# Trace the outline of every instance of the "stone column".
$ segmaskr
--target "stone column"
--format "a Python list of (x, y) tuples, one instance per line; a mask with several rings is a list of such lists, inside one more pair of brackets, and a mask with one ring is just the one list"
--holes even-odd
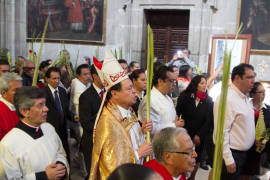
[(6, 48), (10, 50), (10, 54), (13, 60), (14, 60), (16, 56), (20, 55), (25, 56), (27, 55), (26, 34), (26, 1), (24, 0), (0, 0), (0, 48)]

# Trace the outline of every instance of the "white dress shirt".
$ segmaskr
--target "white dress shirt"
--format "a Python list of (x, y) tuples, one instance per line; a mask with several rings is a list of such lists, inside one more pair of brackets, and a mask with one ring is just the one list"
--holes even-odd
[(57, 93), (60, 100), (59, 94), (59, 90), (58, 87), (54, 88), (49, 84), (48, 85), (48, 86), (52, 93), (54, 99), (55, 97), (55, 92), (57, 89)]
[(100, 92), (103, 90), (103, 92), (104, 94), (104, 90), (102, 89), (98, 88), (95, 84), (94, 82), (93, 84), (92, 84), (95, 89), (100, 97)]
[(220, 94), (221, 93), (222, 85), (222, 81), (221, 81), (217, 83), (212, 86), (209, 91), (209, 95), (212, 99), (214, 102)]
[[(233, 84), (231, 84), (228, 90), (227, 101), (227, 105), (225, 114), (224, 127), (224, 135), (223, 154), (223, 158), (227, 166), (235, 162), (232, 154), (231, 149), (242, 151), (247, 151), (254, 144), (255, 138), (255, 127), (254, 112), (252, 103), (249, 98), (245, 95)], [(218, 112), (219, 107), (220, 95), (216, 100), (214, 104), (214, 128), (213, 139), (215, 143), (217, 130)]]
[[(175, 120), (176, 114), (175, 108), (172, 99), (167, 95), (163, 95), (159, 90), (154, 87), (153, 87), (151, 91), (150, 110), (150, 119), (152, 120), (153, 128), (151, 134), (152, 135), (156, 134), (159, 131), (164, 128), (169, 127), (175, 127), (175, 123), (173, 121)], [(145, 96), (139, 105), (138, 114), (139, 119), (142, 121), (146, 119), (146, 96)]]
[[(138, 152), (137, 151), (140, 146), (143, 145), (143, 144), (145, 140), (145, 136), (142, 131), (140, 124), (138, 122), (134, 122), (132, 126), (130, 130), (129, 129), (129, 133), (131, 140), (132, 144), (134, 153), (135, 153), (137, 164), (143, 164), (143, 158), (139, 158)], [(117, 105), (117, 106), (120, 111), (123, 118), (130, 117), (131, 117), (131, 111), (129, 109), (127, 110), (123, 108), (122, 107)]]
[(59, 91), (58, 87), (54, 88), (49, 84), (48, 85), (48, 86), (52, 93), (54, 99), (55, 101), (55, 91), (57, 91), (57, 94), (60, 101), (60, 103), (62, 110), (63, 110), (60, 97), (59, 95)]
[(79, 79), (76, 78), (72, 80), (71, 89), (70, 100), (70, 104), (69, 108), (72, 113), (78, 115), (79, 113), (79, 98), (82, 93), (89, 87), (90, 87), (90, 83), (89, 83), (86, 85), (82, 83)]

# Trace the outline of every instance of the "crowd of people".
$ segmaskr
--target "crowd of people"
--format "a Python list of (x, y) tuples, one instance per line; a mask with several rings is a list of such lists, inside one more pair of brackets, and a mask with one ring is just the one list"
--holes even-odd
[[(158, 61), (154, 63), (154, 70), (150, 100), (150, 120), (147, 116), (147, 98), (146, 94), (147, 82), (146, 70), (140, 67), (139, 63), (135, 61), (129, 63), (123, 59), (116, 60), (110, 51), (106, 51), (103, 61), (93, 58), (93, 63), (86, 61), (73, 70), (76, 77), (72, 78), (66, 64), (58, 64), (52, 65), (52, 60), (44, 60), (39, 67), (39, 75), (37, 86), (32, 86), (35, 67), (35, 63), (21, 56), (17, 58), (14, 67), (10, 67), (7, 57), (0, 58), (0, 179), (64, 179), (70, 177), (70, 164), (74, 159), (70, 158), (71, 150), (68, 139), (71, 136), (76, 139), (78, 154), (80, 154), (82, 166), (85, 170), (85, 179), (96, 180), (138, 179), (143, 180), (195, 180), (196, 174), (199, 167), (208, 169), (207, 163), (212, 168), (214, 149), (216, 141), (220, 95), (214, 92), (215, 100), (208, 93), (213, 85), (213, 81), (222, 67), (212, 75), (198, 75), (195, 68), (195, 62), (190, 59), (190, 53), (189, 49), (184, 49), (180, 55), (176, 54), (168, 64), (164, 64)], [(270, 168), (270, 149), (269, 144), (255, 139), (255, 131), (259, 116), (263, 114), (265, 127), (270, 129), (270, 106), (263, 103), (265, 96), (264, 86), (260, 82), (256, 82), (254, 68), (248, 64), (240, 64), (233, 68), (227, 98), (227, 107), (225, 113), (222, 180), (252, 179), (260, 173), (260, 165)], [(151, 141), (146, 141), (146, 132), (150, 133)], [(151, 157), (148, 162), (145, 157)], [(208, 173), (210, 180), (212, 172)]]

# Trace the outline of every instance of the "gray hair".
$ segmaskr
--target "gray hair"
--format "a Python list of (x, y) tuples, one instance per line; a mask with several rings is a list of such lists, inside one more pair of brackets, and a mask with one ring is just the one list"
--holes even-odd
[(178, 127), (176, 128), (172, 127), (168, 127), (161, 130), (154, 136), (153, 143), (153, 148), (155, 157), (157, 161), (162, 162), (163, 162), (163, 158), (162, 157), (164, 152), (172, 152), (177, 151), (180, 147), (180, 146), (176, 139), (177, 137), (182, 135), (183, 133), (187, 133), (187, 131), (183, 128)]
[(36, 99), (45, 98), (45, 94), (44, 90), (36, 87), (28, 86), (24, 86), (23, 88), (17, 89), (14, 98), (14, 105), (16, 109), (17, 114), (20, 118), (24, 118), (24, 117), (20, 112), (19, 110), (22, 109), (29, 110), (34, 104), (34, 100)]
[(23, 66), (24, 67), (29, 64), (34, 64), (35, 66), (35, 63), (33, 61), (29, 60), (26, 59), (25, 61), (24, 59)]
[(0, 94), (3, 90), (5, 91), (9, 91), (7, 90), (11, 87), (9, 87), (9, 83), (12, 81), (22, 81), (22, 79), (19, 75), (15, 73), (11, 73), (7, 72), (8, 73), (4, 73), (0, 78)]

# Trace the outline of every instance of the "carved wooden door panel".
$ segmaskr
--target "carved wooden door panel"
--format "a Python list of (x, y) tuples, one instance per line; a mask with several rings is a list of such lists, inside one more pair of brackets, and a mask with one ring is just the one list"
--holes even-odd
[(158, 59), (163, 61), (163, 63), (167, 63), (171, 59), (173, 55), (177, 50), (182, 49), (188, 46), (188, 28), (174, 28), (168, 27), (163, 29), (159, 28), (153, 28), (154, 40), (154, 56), (158, 57)]
[[(152, 28), (154, 36), (154, 56), (158, 57), (161, 62), (166, 63), (172, 59), (173, 54), (177, 52), (177, 50), (189, 47), (188, 46), (188, 41), (189, 19), (189, 11), (182, 11), (175, 10), (171, 11), (157, 10), (145, 11), (147, 24), (148, 22)], [(147, 51), (144, 56), (146, 57)]]

